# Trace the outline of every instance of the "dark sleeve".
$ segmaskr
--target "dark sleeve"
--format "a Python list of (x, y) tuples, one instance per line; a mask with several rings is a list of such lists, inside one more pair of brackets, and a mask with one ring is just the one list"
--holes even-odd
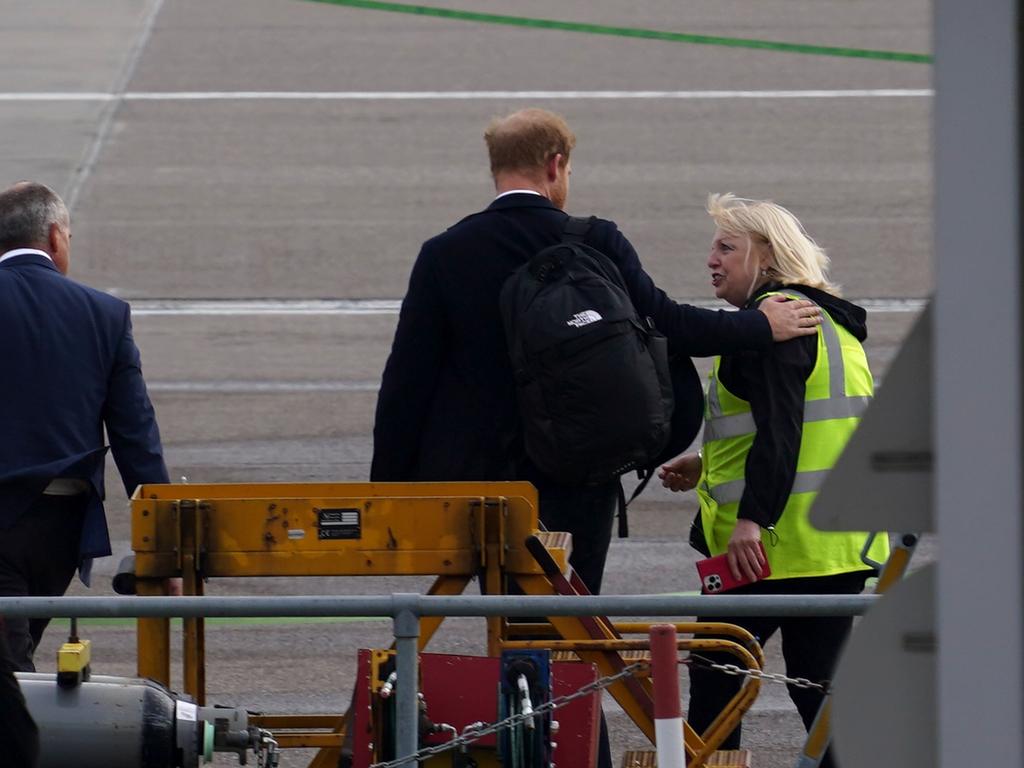
[(374, 423), (374, 447), (369, 479), (376, 482), (413, 480), (424, 422), (436, 390), (438, 373), (445, 352), (446, 338), (440, 288), (426, 245), (421, 251), (413, 268), (407, 292), (403, 302), (391, 351), (382, 376)]
[(133, 339), (130, 309), (125, 305), (123, 329), (118, 344), (113, 368), (110, 375), (102, 416), (106, 429), (112, 453), (129, 497), (140, 484), (170, 482), (164, 461), (160, 435), (153, 407), (143, 378), (139, 351)]
[(595, 235), (595, 245), (614, 259), (623, 277), (635, 307), (641, 316), (651, 317), (656, 327), (669, 339), (673, 352), (693, 357), (730, 354), (742, 351), (764, 351), (770, 349), (773, 343), (770, 325), (765, 315), (758, 310), (725, 311), (704, 309), (675, 302), (657, 287), (642, 267), (635, 249), (612, 222), (601, 222), (605, 225)]
[(764, 528), (774, 525), (782, 515), (794, 481), (801, 442), (806, 380), (813, 368), (817, 352), (817, 336), (808, 336), (776, 344), (767, 353), (739, 355), (736, 360), (735, 375), (743, 379), (756, 430), (753, 444), (746, 460), (745, 485), (737, 516), (757, 523)]

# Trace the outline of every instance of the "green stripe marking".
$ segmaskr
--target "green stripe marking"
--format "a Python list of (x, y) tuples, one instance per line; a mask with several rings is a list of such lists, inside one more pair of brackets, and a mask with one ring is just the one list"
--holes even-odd
[[(268, 626), (376, 622), (390, 622), (391, 618), (383, 617), (212, 617), (204, 619), (207, 626)], [(121, 617), (119, 618), (83, 618), (78, 620), (79, 628), (86, 627), (90, 629), (117, 628), (135, 628), (137, 619)], [(70, 625), (69, 619), (54, 619), (49, 627), (61, 627), (64, 632)], [(172, 626), (180, 626), (182, 621), (179, 617), (170, 620)]]
[(730, 37), (694, 34), (628, 27), (620, 27), (586, 23), (493, 14), (374, 0), (310, 0), (314, 2), (363, 9), (510, 26), (549, 29), (598, 35), (649, 39), (680, 43), (766, 50), (790, 53), (928, 64), (933, 62), (933, 56), (925, 54), (842, 47), (824, 46)]

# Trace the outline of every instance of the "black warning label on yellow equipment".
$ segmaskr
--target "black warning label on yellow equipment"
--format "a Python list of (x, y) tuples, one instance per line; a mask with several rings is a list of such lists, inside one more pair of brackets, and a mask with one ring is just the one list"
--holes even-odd
[(361, 539), (361, 523), (360, 510), (356, 508), (330, 508), (317, 510), (318, 518), (318, 538), (322, 540), (327, 539)]

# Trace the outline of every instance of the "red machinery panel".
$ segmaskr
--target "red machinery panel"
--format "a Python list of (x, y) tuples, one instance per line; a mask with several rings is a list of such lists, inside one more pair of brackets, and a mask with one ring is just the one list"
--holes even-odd
[[(453, 725), (460, 733), (464, 727), (478, 721), (493, 723), (498, 719), (498, 702), (500, 663), (499, 658), (424, 653), (420, 655), (421, 688), (427, 707), (427, 714), (432, 722)], [(591, 768), (595, 765), (600, 717), (600, 692), (593, 692), (555, 710), (553, 716), (560, 726), (554, 740), (558, 745), (554, 752), (554, 762), (561, 768)], [(380, 732), (373, 720), (376, 709), (371, 694), (371, 651), (362, 648), (358, 654), (356, 689), (354, 697), (353, 768), (367, 768), (374, 760), (374, 742)], [(576, 691), (595, 680), (597, 675), (593, 665), (580, 662), (552, 662), (553, 698), (558, 698)], [(496, 738), (492, 734), (477, 742), (479, 753), (494, 753)], [(426, 738), (426, 745), (442, 744), (450, 738), (444, 734), (434, 734)], [(482, 754), (473, 754), (482, 767), (489, 762)], [(450, 757), (444, 762), (450, 765)]]

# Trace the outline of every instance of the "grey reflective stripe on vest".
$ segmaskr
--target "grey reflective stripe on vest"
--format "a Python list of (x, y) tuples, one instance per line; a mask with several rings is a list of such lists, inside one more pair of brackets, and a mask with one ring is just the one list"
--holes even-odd
[[(817, 492), (820, 488), (828, 474), (830, 470), (816, 470), (796, 473), (790, 495), (802, 493)], [(739, 479), (714, 486), (710, 490), (711, 495), (719, 505), (725, 505), (731, 503), (738, 503), (741, 499), (745, 486), (745, 479)]]
[(709, 382), (707, 397), (707, 403), (710, 416), (710, 421), (722, 417), (722, 411), (718, 395), (718, 376), (712, 375)]
[[(871, 400), (870, 396), (858, 396), (805, 401), (803, 423), (814, 422), (846, 418), (861, 417)], [(728, 416), (722, 416), (708, 421), (705, 426), (704, 439), (708, 441), (738, 437), (754, 433), (757, 430), (751, 413), (742, 413)]]
[[(846, 397), (845, 392), (845, 368), (840, 339), (833, 320), (826, 315), (821, 327), (829, 362), (829, 398), (805, 401), (803, 423), (862, 416), (870, 400), (868, 396)], [(717, 376), (713, 376), (709, 382), (708, 397), (709, 417), (706, 421), (704, 435), (705, 441), (733, 438), (754, 433), (756, 429), (752, 414), (748, 412), (723, 416), (719, 401)], [(794, 290), (784, 288), (781, 292), (811, 301), (806, 295)]]
[[(845, 366), (842, 354), (840, 339), (833, 320), (822, 310), (824, 317), (821, 325), (825, 346), (828, 354), (829, 362), (830, 399), (845, 398)], [(814, 302), (805, 295), (795, 290), (789, 290), (783, 289), (784, 292), (808, 301)]]

